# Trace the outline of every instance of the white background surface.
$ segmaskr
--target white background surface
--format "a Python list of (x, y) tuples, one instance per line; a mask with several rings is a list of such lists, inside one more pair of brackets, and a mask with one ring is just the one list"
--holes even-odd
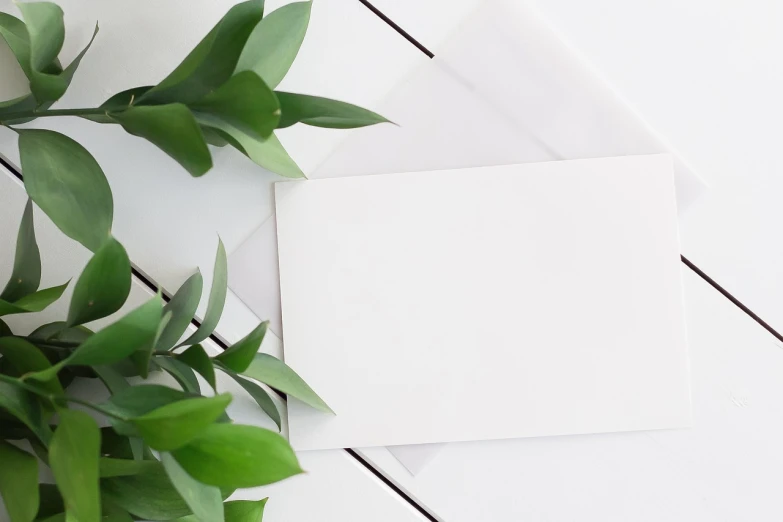
[[(275, 188), (286, 361), (312, 385), (338, 415), (324, 414), (293, 400), (289, 405), (290, 440), (296, 449), (325, 449), (685, 427), (691, 424), (690, 396), (672, 160), (670, 155), (651, 155), (277, 183)], [(477, 390), (492, 393), (488, 403)], [(481, 411), (480, 419), (465, 414)]]
[[(696, 429), (690, 434), (658, 433), (614, 440), (611, 435), (456, 445), (440, 453), (414, 480), (383, 448), (366, 452), (381, 469), (445, 521), (569, 520), (779, 520), (783, 511), (777, 500), (781, 489), (781, 350), (772, 337), (686, 269), (686, 303), (693, 362)], [(711, 185), (711, 192), (692, 210), (683, 229), (684, 253), (774, 325), (783, 325), (783, 246), (777, 241), (783, 188), (779, 122), (783, 120), (783, 63), (779, 57), (783, 36), (779, 29), (782, 4), (769, 0), (732, 1), (680, 0), (548, 0), (535, 2), (547, 18), (580, 50)], [(238, 154), (223, 155), (210, 175), (194, 181), (151, 146), (121, 133), (99, 134), (76, 120), (46, 126), (66, 130), (90, 148), (105, 168), (115, 191), (117, 236), (127, 245), (135, 262), (172, 290), (198, 266), (209, 276), (218, 231), (230, 250), (261, 223), (269, 206), (267, 178)], [(68, 105), (99, 101), (123, 88), (158, 79), (175, 65), (233, 2), (197, 0), (135, 1), (65, 0), (68, 35), (63, 59), (67, 62), (87, 40), (97, 17), (103, 30), (75, 78)], [(316, 0), (310, 35), (294, 72), (300, 91), (342, 98), (371, 107), (426, 58), (354, 0)], [(313, 521), (417, 520), (400, 500), (341, 452), (304, 462), (311, 474), (280, 485), (268, 507), (268, 520)], [(439, 45), (478, 0), (377, 0), (373, 3), (436, 53)], [(316, 164), (326, 152), (315, 146), (329, 131), (285, 142), (305, 168)], [(257, 320), (235, 301), (219, 331), (234, 341), (249, 331)], [(0, 98), (10, 98), (23, 84), (6, 74), (9, 56), (0, 49)], [(10, 133), (0, 134), (0, 152), (15, 157)], [(501, 140), (488, 129), (479, 135), (486, 141)], [(5, 11), (12, 3), (0, 0)]]

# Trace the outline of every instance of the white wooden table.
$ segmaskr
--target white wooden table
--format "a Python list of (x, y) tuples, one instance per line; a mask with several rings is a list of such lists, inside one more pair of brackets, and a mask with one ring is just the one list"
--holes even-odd
[[(414, 478), (384, 448), (302, 453), (300, 457), (309, 474), (253, 494), (272, 495), (267, 520), (380, 521), (444, 520), (449, 522), (532, 520), (779, 520), (783, 423), (783, 344), (687, 267), (683, 266), (692, 364), (695, 427), (690, 430), (449, 444)], [(768, 1), (733, 2), (625, 0), (541, 0), (537, 7), (680, 152), (712, 186), (709, 192), (687, 215), (682, 227), (683, 254), (774, 327), (783, 328), (783, 277), (779, 276), (783, 250), (775, 234), (783, 210), (775, 203), (783, 190), (783, 160), (776, 156), (783, 105), (783, 66), (776, 55), (783, 43), (778, 27), (783, 7)], [(136, 265), (158, 283), (173, 291), (198, 265), (209, 280), (218, 233), (231, 252), (271, 214), (270, 184), (276, 179), (231, 150), (218, 153), (214, 171), (196, 181), (155, 148), (120, 131), (72, 118), (36, 124), (66, 132), (90, 149), (106, 171), (115, 194), (115, 235), (124, 243)], [(321, 0), (314, 3), (310, 32), (297, 62), (282, 88), (344, 99), (372, 108), (400, 81), (430, 60), (424, 49), (434, 54), (480, 0), (375, 0), (373, 4), (421, 44), (418, 48), (358, 0)], [(62, 0), (68, 32), (64, 58), (67, 62), (87, 40), (96, 18), (103, 29), (61, 105), (90, 106), (125, 88), (157, 81), (171, 69), (233, 2), (198, 0), (137, 1)], [(87, 253), (64, 238), (41, 217), (38, 228), (43, 250), (45, 284), (75, 275), (87, 260)], [(291, 128), (281, 139), (308, 173), (317, 167), (344, 138), (342, 132)], [(3, 237), (13, 235), (25, 194), (12, 176), (0, 176), (0, 196)], [(259, 321), (238, 299), (230, 300), (218, 331), (227, 341), (235, 341)], [(0, 133), (0, 153), (18, 165), (13, 133)], [(10, 98), (23, 84), (18, 77), (0, 77), (0, 99)], [(1, 251), (0, 273), (5, 273), (13, 254)], [(136, 303), (150, 291), (138, 282), (133, 295)], [(0, 70), (7, 71), (8, 55), (0, 50)], [(280, 351), (272, 337), (261, 349)], [(0, 0), (0, 10), (12, 9), (10, 0)], [(269, 10), (286, 1), (267, 2)]]

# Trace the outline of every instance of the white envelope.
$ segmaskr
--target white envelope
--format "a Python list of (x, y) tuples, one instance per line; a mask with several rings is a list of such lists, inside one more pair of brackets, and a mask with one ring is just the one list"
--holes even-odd
[(671, 156), (652, 155), (276, 183), (276, 208), (286, 362), (317, 390), (338, 415), (321, 413), (294, 399), (288, 401), (289, 440), (297, 451), (689, 427), (691, 420), (688, 358), (680, 276), (679, 242)]
[[(309, 177), (322, 177), (505, 164), (575, 158), (673, 151), (576, 53), (561, 41), (548, 24), (526, 6), (494, 1), (492, 10), (486, 4), (466, 18), (443, 47), (434, 49), (436, 57), (395, 88), (377, 110), (397, 123), (399, 127), (384, 125), (351, 132), (338, 149)], [(261, 318), (270, 318), (273, 332), (281, 334), (278, 278), (274, 218), (270, 218), (230, 258), (229, 282), (233, 291)], [(678, 207), (681, 214), (706, 189), (705, 184), (675, 155)], [(408, 468), (420, 468), (423, 460), (406, 456), (401, 459)], [(411, 455), (428, 454), (414, 450)]]

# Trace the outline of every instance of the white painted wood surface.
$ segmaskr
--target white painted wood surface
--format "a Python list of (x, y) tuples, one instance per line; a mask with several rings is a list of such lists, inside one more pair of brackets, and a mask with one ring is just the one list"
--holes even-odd
[[(781, 465), (780, 379), (783, 354), (772, 337), (686, 269), (686, 303), (692, 355), (696, 425), (695, 430), (447, 445), (414, 479), (383, 447), (365, 451), (365, 455), (424, 505), (448, 522), (527, 520), (778, 520), (782, 510), (775, 502), (782, 482), (777, 471)], [(548, 0), (534, 3), (571, 43), (582, 52), (711, 185), (711, 191), (690, 212), (682, 229), (683, 253), (776, 327), (783, 327), (783, 278), (780, 271), (783, 248), (773, 232), (783, 213), (777, 199), (783, 188), (783, 161), (777, 154), (783, 108), (783, 62), (779, 61), (781, 4), (767, 1), (733, 2), (627, 0)], [(126, 244), (135, 263), (171, 290), (200, 265), (208, 281), (218, 232), (231, 250), (270, 215), (269, 185), (273, 178), (235, 152), (219, 152), (214, 172), (196, 181), (161, 153), (141, 140), (73, 118), (44, 125), (67, 132), (84, 143), (101, 162), (115, 191), (116, 235)], [(61, 106), (91, 105), (126, 87), (156, 81), (172, 68), (233, 2), (64, 0), (69, 35), (63, 57), (67, 62), (87, 40), (96, 17), (103, 29)], [(397, 82), (428, 59), (354, 0), (316, 1), (311, 32), (286, 89), (337, 97), (373, 108)], [(418, 520), (403, 503), (342, 452), (302, 454), (311, 474), (274, 487), (269, 520)], [(374, 0), (374, 4), (437, 54), (438, 46), (480, 0)], [(307, 171), (323, 160), (343, 135), (307, 129), (305, 134), (281, 138)], [(219, 332), (229, 340), (237, 340), (258, 321), (238, 300), (232, 300)], [(70, 250), (52, 236), (51, 251), (79, 267), (88, 254)], [(20, 76), (0, 76), (0, 99), (23, 93)], [(17, 160), (12, 134), (0, 133), (0, 153)], [(64, 273), (44, 269), (44, 283), (56, 284)], [(0, 70), (7, 71), (10, 56), (0, 47)], [(13, 9), (11, 0), (0, 0), (0, 10)], [(7, 253), (0, 251), (0, 267), (8, 266)]]

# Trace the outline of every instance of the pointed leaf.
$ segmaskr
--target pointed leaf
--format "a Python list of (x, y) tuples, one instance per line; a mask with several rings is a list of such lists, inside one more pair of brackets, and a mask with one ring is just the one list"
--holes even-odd
[(272, 133), (266, 140), (257, 140), (230, 125), (216, 118), (206, 114), (197, 114), (196, 116), (200, 124), (216, 132), (235, 148), (247, 156), (255, 163), (271, 172), (290, 178), (303, 178), (304, 174), (299, 167), (286, 151), (276, 136)]
[(37, 514), (39, 505), (38, 482), (38, 466), (36, 458), (12, 445), (0, 440), (0, 488), (0, 494), (10, 517), (11, 522), (32, 522)]
[(152, 342), (156, 334), (161, 315), (162, 301), (159, 296), (155, 296), (144, 304), (129, 313), (114, 323), (97, 332), (77, 348), (65, 362), (69, 365), (98, 365), (111, 364), (127, 357), (136, 350)]
[(142, 384), (133, 386), (114, 394), (107, 402), (102, 405), (107, 411), (129, 418), (138, 417), (171, 403), (186, 399), (190, 396), (179, 390), (165, 386), (152, 384)]
[(159, 464), (154, 461), (135, 460), (101, 457), (99, 461), (99, 474), (101, 478), (106, 478), (122, 476), (129, 476), (151, 471)]
[(148, 377), (151, 358), (156, 345), (158, 344), (159, 338), (171, 319), (172, 315), (170, 311), (167, 312), (164, 307), (163, 312), (163, 316), (157, 328), (156, 334), (152, 342), (137, 350), (130, 356), (130, 359), (135, 366), (139, 376), (145, 379)]
[(283, 92), (276, 92), (282, 113), (278, 128), (288, 127), (298, 122), (313, 126), (337, 129), (347, 129), (367, 126), (390, 121), (385, 118), (369, 110), (344, 102), (321, 97)]
[(118, 506), (139, 518), (143, 520), (169, 520), (188, 515), (191, 511), (180, 495), (173, 486), (160, 462), (153, 462), (154, 466), (138, 474), (108, 478), (101, 480), (101, 490), (105, 497)]
[(54, 3), (48, 2), (37, 2), (33, 3), (20, 3), (18, 6), (23, 16), (29, 37), (31, 66), (36, 70), (42, 71), (56, 60), (64, 42), (65, 32), (62, 9)]
[(170, 312), (171, 318), (162, 333), (155, 347), (158, 350), (168, 350), (173, 347), (185, 332), (196, 312), (202, 293), (203, 279), (199, 270), (187, 279), (174, 295), (164, 308), (164, 314)]
[(278, 125), (280, 117), (280, 107), (274, 92), (265, 84), (258, 75), (251, 71), (245, 71), (232, 77), (223, 85), (200, 100), (190, 105), (191, 109), (197, 112), (210, 114), (256, 139), (263, 139), (269, 136)]
[(31, 89), (38, 102), (42, 103), (59, 99), (68, 87), (68, 80), (60, 75), (62, 71), (57, 60), (58, 55), (64, 42), (65, 31), (62, 9), (54, 3), (46, 2), (35, 2), (31, 3), (20, 3), (19, 8), (22, 13), (26, 26), (30, 45), (30, 83)]
[(37, 290), (40, 284), (41, 270), (40, 252), (36, 241), (33, 220), (32, 200), (28, 200), (20, 225), (17, 237), (15, 258), (11, 277), (5, 288), (0, 295), (0, 299), (11, 302), (15, 301)]
[[(52, 367), (50, 362), (38, 347), (21, 338), (13, 337), (4, 337), (0, 339), (0, 354), (22, 375), (27, 373), (44, 371)], [(46, 391), (58, 395), (63, 395), (64, 391), (60, 383), (56, 378), (49, 381), (38, 385)]]
[(131, 267), (129, 259), (125, 250), (121, 244), (111, 237), (95, 254), (88, 263), (76, 283), (71, 301), (67, 322), (69, 326), (81, 324), (108, 316), (121, 308), (130, 292), (131, 280)]
[(68, 283), (62, 285), (41, 290), (25, 296), (14, 303), (9, 303), (0, 299), (0, 316), (23, 313), (40, 312), (59, 299), (67, 287)]
[(173, 358), (167, 357), (155, 357), (154, 362), (173, 377), (178, 383), (184, 391), (191, 393), (200, 394), (200, 386), (193, 370), (187, 365)]
[(25, 118), (14, 118), (13, 113), (25, 111), (33, 111), (38, 105), (34, 97), (30, 93), (11, 100), (0, 102), (0, 121), (3, 125), (20, 124), (28, 122), (34, 119), (29, 117)]
[(4, 38), (8, 45), (28, 79), (31, 79), (30, 64), (30, 42), (26, 26), (21, 20), (9, 14), (0, 12), (0, 35)]
[(266, 485), (279, 481), (302, 472), (296, 457), (288, 442), (282, 437), (274, 432), (253, 426), (230, 424), (212, 424), (188, 444), (171, 453), (190, 476), (203, 483), (227, 488), (242, 488)]
[(203, 377), (214, 390), (216, 390), (215, 372), (212, 361), (200, 344), (197, 344), (190, 347), (184, 352), (177, 355), (177, 359), (189, 366)]
[(189, 345), (199, 343), (209, 337), (215, 329), (220, 319), (225, 303), (227, 292), (227, 259), (225, 247), (220, 239), (214, 267), (212, 285), (208, 302), (207, 310), (199, 328), (186, 340), (180, 345)]
[(19, 148), (25, 187), (29, 195), (36, 203), (66, 235), (79, 242), (92, 251), (96, 251), (110, 236), (113, 214), (113, 202), (110, 187), (102, 170), (96, 161), (85, 148), (70, 138), (54, 131), (33, 129), (16, 129), (19, 134)]
[(199, 398), (187, 399), (166, 405), (132, 420), (145, 441), (151, 448), (161, 451), (170, 451), (178, 448), (186, 444), (219, 418), (231, 401), (231, 394), (224, 394), (209, 398)]
[(329, 413), (334, 413), (329, 407), (312, 389), (304, 380), (282, 361), (270, 355), (263, 353), (255, 354), (253, 362), (242, 374), (257, 380), (269, 386), (301, 401), (321, 411)]
[(95, 421), (84, 412), (73, 410), (60, 410), (60, 423), (56, 429), (50, 445), (49, 461), (55, 480), (65, 502), (66, 512), (80, 522), (101, 522), (101, 509), (99, 483), (99, 471), (100, 431)]
[(91, 367), (92, 369), (98, 377), (104, 384), (109, 391), (113, 394), (130, 387), (130, 385), (121, 373), (111, 365), (99, 365)]
[(192, 478), (177, 462), (170, 454), (164, 452), (161, 456), (161, 461), (172, 483), (192, 511), (197, 520), (204, 522), (224, 522), (224, 512), (221, 492), (217, 487), (204, 484)]
[(193, 115), (187, 107), (179, 103), (151, 106), (134, 106), (124, 111), (110, 113), (111, 118), (118, 122), (129, 133), (146, 139), (155, 145), (179, 163), (193, 176), (197, 177), (203, 175), (212, 168), (212, 159), (205, 140), (200, 128)]
[(244, 378), (237, 374), (225, 368), (221, 367), (225, 372), (244, 388), (247, 393), (251, 396), (258, 405), (275, 423), (280, 431), (282, 426), (280, 413), (274, 401), (266, 390), (254, 382)]
[(263, 517), (264, 508), (268, 498), (256, 501), (246, 500), (238, 500), (224, 503), (225, 522), (261, 522)]
[(141, 97), (140, 102), (157, 104), (176, 102), (188, 103), (198, 100), (227, 81), (231, 77), (248, 37), (263, 15), (263, 0), (251, 0), (234, 5), (229, 11), (174, 71), (159, 84)]
[(74, 75), (84, 56), (90, 48), (94, 41), (99, 31), (99, 27), (97, 22), (92, 37), (88, 43), (71, 63), (65, 68), (60, 76), (65, 82), (66, 89), (70, 84)]
[(238, 373), (245, 371), (253, 361), (255, 356), (259, 349), (266, 333), (269, 322), (265, 320), (245, 337), (214, 358), (219, 361), (228, 368)]
[(51, 430), (44, 420), (40, 404), (35, 397), (29, 392), (16, 385), (6, 382), (0, 380), (0, 408), (2, 408), (25, 424), (44, 444), (48, 444), (51, 437)]
[(236, 67), (236, 73), (251, 70), (257, 74), (272, 88), (276, 87), (285, 76), (296, 58), (306, 33), (309, 22), (312, 2), (297, 2), (283, 6), (269, 14), (256, 26), (245, 45)]

